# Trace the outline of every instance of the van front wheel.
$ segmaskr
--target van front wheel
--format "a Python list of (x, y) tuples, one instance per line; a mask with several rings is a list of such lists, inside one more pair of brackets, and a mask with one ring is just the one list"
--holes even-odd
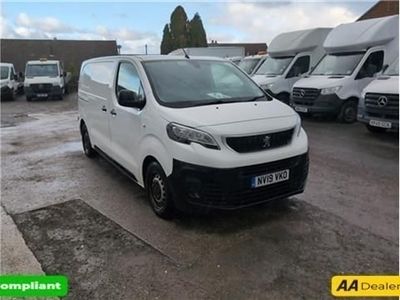
[(357, 121), (357, 102), (352, 100), (346, 100), (348, 101), (344, 102), (341, 108), (340, 112), (338, 116), (339, 121), (345, 123), (355, 123), (353, 122)]
[(84, 152), (87, 157), (92, 158), (96, 156), (96, 153), (92, 146), (87, 128), (85, 124), (82, 124), (81, 131), (82, 140), (83, 148)]
[(161, 166), (156, 162), (152, 162), (148, 167), (146, 171), (145, 186), (147, 197), (154, 212), (161, 218), (168, 219), (172, 217), (175, 209), (168, 184), (167, 178)]

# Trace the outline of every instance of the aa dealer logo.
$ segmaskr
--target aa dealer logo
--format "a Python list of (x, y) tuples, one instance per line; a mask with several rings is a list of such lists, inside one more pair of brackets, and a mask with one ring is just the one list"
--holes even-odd
[(336, 276), (332, 277), (331, 284), (331, 292), (333, 296), (340, 297), (387, 297), (400, 296), (400, 276), (395, 275), (387, 276), (366, 276), (348, 275), (343, 276)]

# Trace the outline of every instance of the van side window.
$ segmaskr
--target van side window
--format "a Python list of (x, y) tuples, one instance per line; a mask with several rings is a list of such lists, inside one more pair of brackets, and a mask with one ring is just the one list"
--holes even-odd
[(85, 66), (82, 71), (81, 79), (80, 79), (84, 84), (88, 84), (91, 80), (92, 84), (99, 85), (110, 85), (112, 81), (113, 63), (111, 62), (99, 62), (97, 63), (90, 63)]
[(139, 75), (137, 72), (136, 68), (131, 63), (125, 62), (121, 62), (119, 66), (116, 88), (117, 99), (118, 95), (121, 90), (129, 90), (133, 92), (140, 98), (144, 98), (144, 95)]
[(292, 66), (286, 77), (287, 78), (296, 77), (307, 72), (308, 72), (310, 65), (310, 56), (306, 55), (308, 56), (303, 56), (298, 58)]
[(378, 51), (371, 53), (361, 68), (357, 76), (357, 80), (358, 79), (369, 77), (372, 77), (378, 72), (382, 70), (384, 58), (384, 51), (380, 50), (382, 51)]

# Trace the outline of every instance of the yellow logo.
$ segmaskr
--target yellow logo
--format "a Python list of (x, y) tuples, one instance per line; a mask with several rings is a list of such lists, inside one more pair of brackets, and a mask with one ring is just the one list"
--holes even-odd
[(342, 276), (336, 276), (332, 277), (331, 282), (331, 292), (333, 296), (340, 297), (387, 297), (400, 296), (400, 276), (396, 275), (384, 276), (378, 276), (373, 275), (369, 276), (361, 275), (363, 276), (351, 275), (346, 275)]

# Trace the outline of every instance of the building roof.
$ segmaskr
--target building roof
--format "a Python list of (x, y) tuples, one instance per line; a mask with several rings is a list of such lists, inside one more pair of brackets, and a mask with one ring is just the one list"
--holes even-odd
[(260, 52), (266, 52), (268, 47), (266, 43), (225, 43), (213, 42), (208, 44), (209, 47), (222, 46), (227, 47), (231, 46), (238, 47), (244, 47), (245, 51), (245, 55), (254, 55)]
[(361, 16), (359, 17), (357, 21), (365, 20), (367, 19), (376, 18), (394, 15), (398, 15), (399, 13), (399, 1), (388, 0), (380, 0), (368, 10)]

